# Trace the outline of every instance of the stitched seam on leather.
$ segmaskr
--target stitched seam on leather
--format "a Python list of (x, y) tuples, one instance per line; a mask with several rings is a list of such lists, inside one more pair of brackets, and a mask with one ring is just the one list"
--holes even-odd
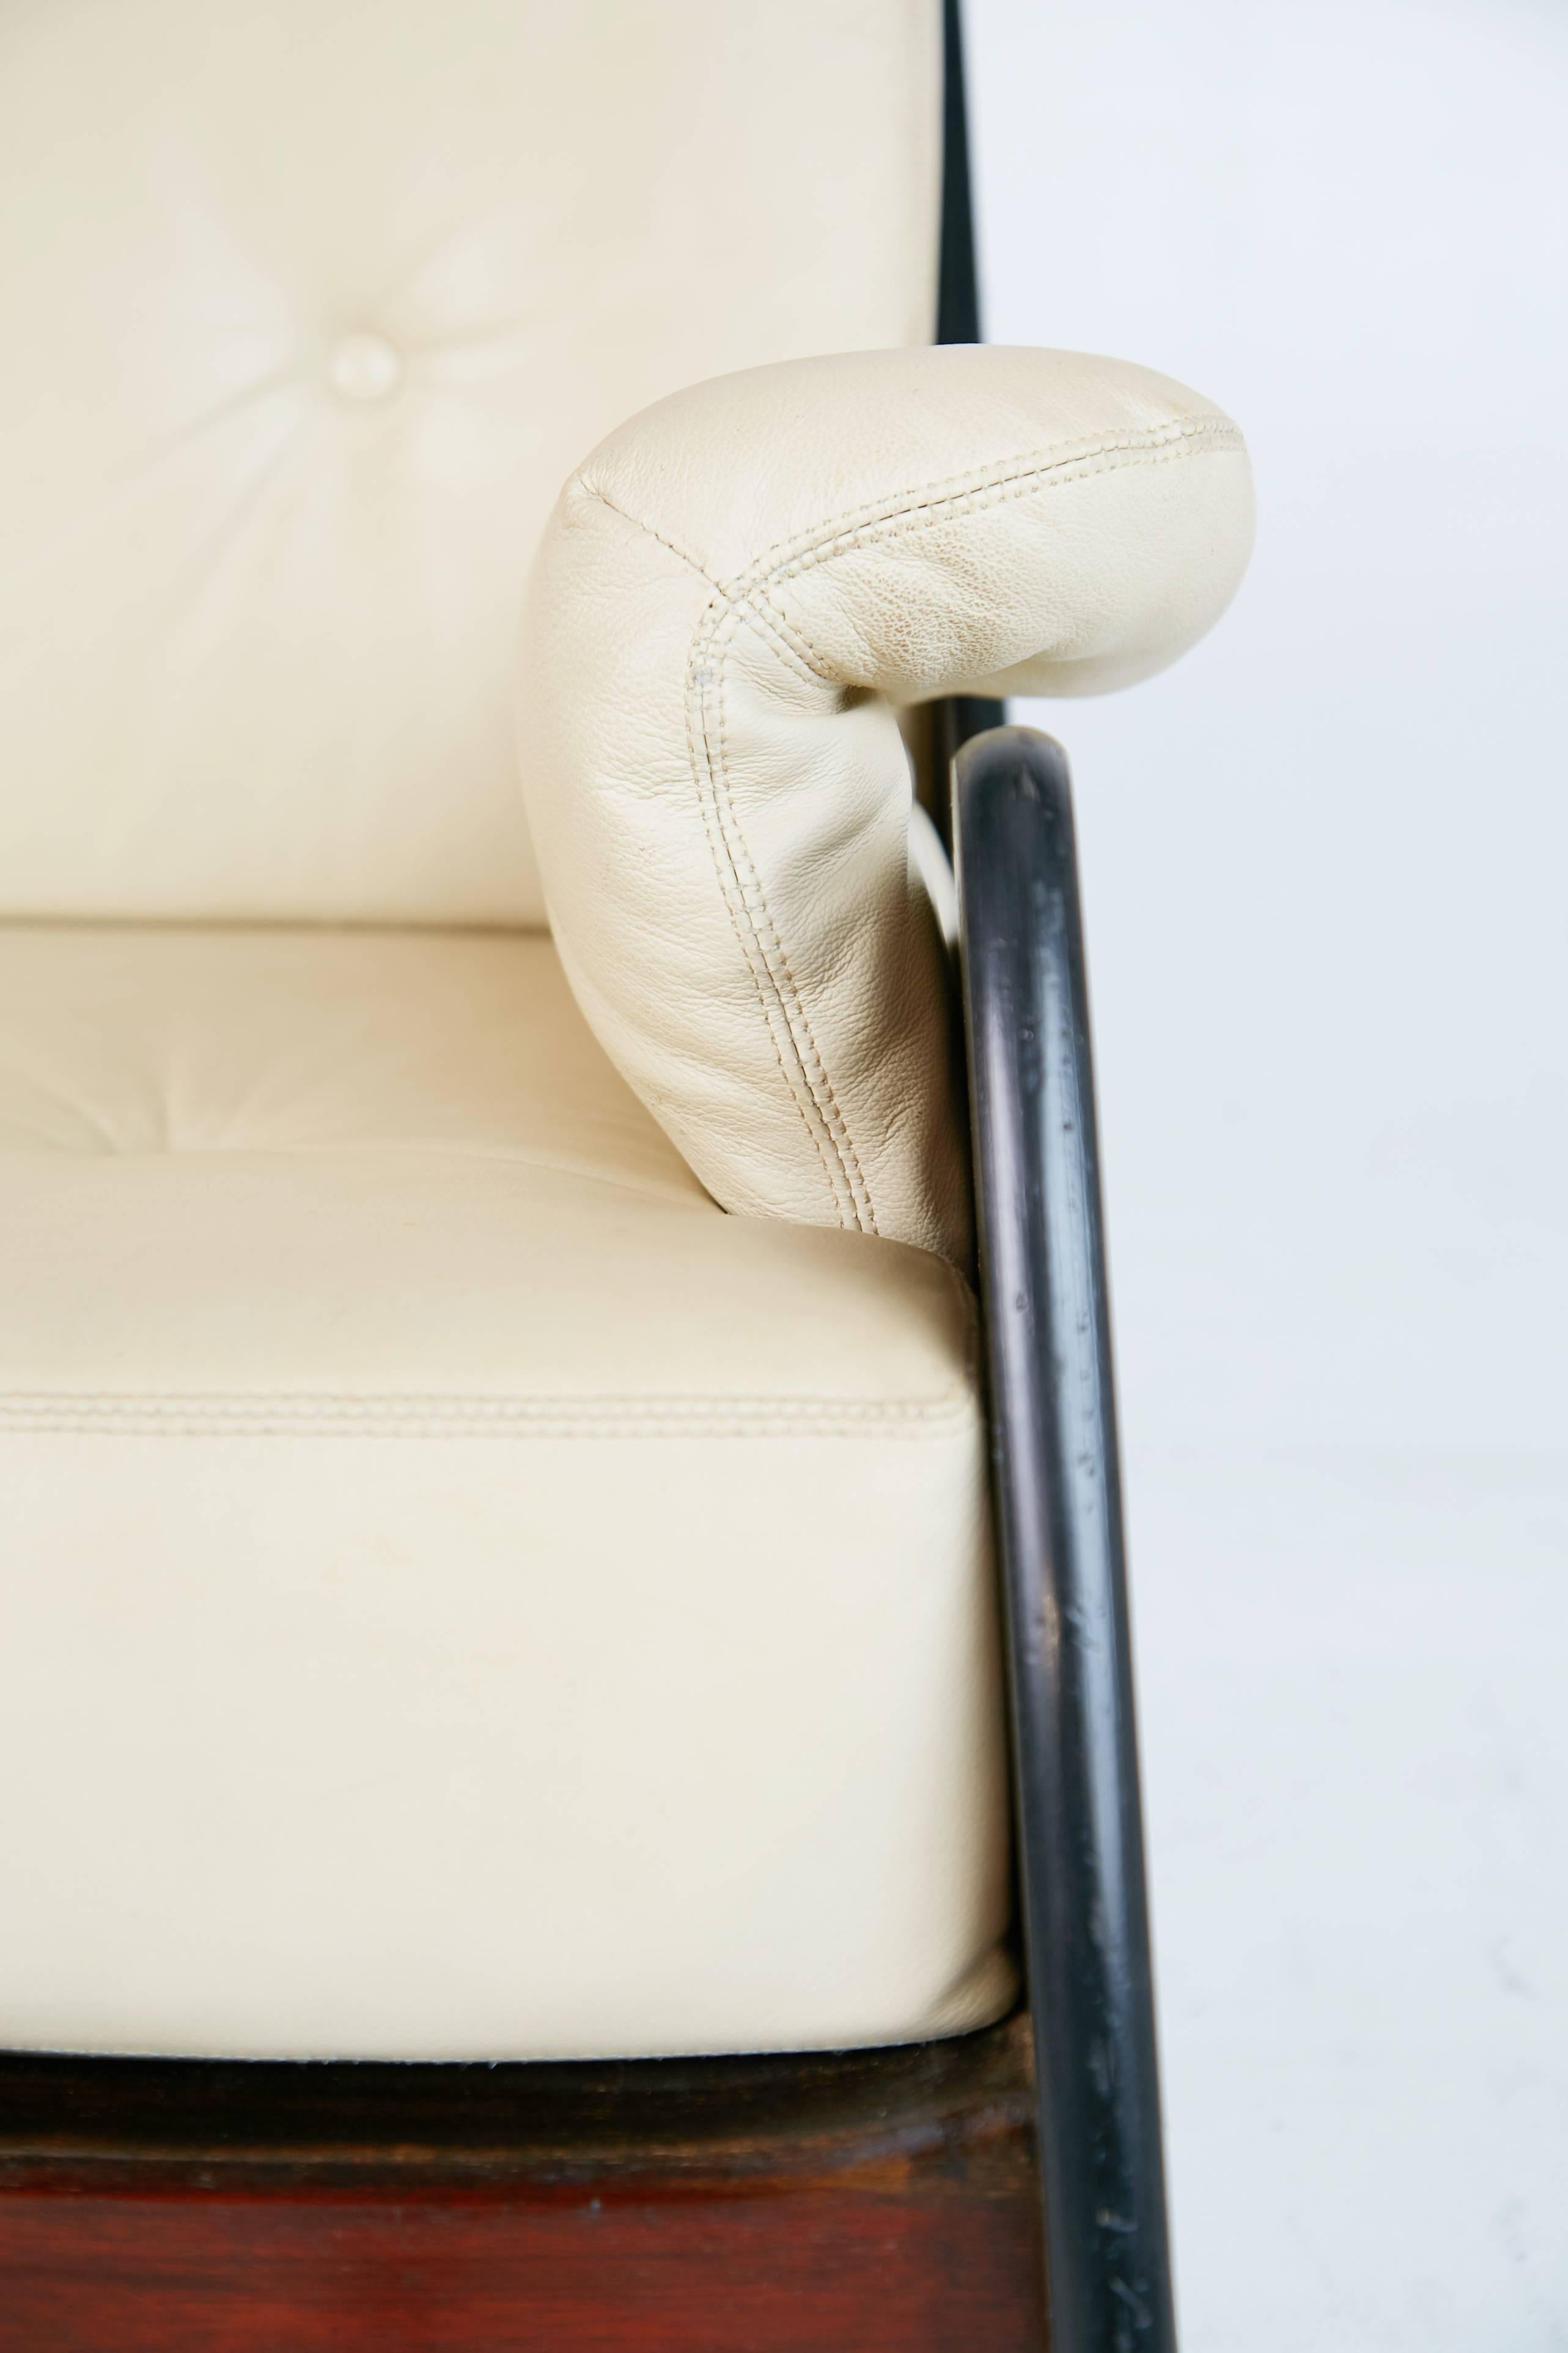
[(740, 905), (757, 944), (767, 976), (784, 1021), (798, 1069), (834, 1153), (852, 1213), (847, 1219), (831, 1165), (823, 1155), (839, 1224), (875, 1233), (878, 1229), (865, 1177), (823, 1065), (822, 1057), (781, 941), (760, 876), (747, 847), (735, 805), (728, 759), (725, 726), (727, 674), (731, 643), (741, 618), (740, 607), (727, 600), (722, 608), (710, 607), (694, 642), (689, 673), (696, 678), (700, 696), (710, 673), (700, 659), (704, 636), (718, 642), (715, 648), (719, 716), (719, 758), (716, 769), (709, 754), (710, 781), (740, 892)]
[[(874, 1235), (879, 1231), (868, 1186), (819, 1050), (787, 954), (768, 905), (762, 881), (746, 848), (731, 786), (728, 754), (727, 705), (728, 659), (732, 638), (726, 643), (721, 661), (719, 690), (721, 723), (720, 745), (721, 772), (726, 800), (730, 803), (736, 839), (752, 878), (760, 907), (788, 986), (789, 998), (784, 999), (786, 1020), (790, 1019), (791, 1000), (804, 1031), (811, 1060), (808, 1065), (790, 1021), (793, 1042), (810, 1085), (812, 1064), (828, 1102), (828, 1133), (848, 1184), (855, 1223)], [(823, 1107), (815, 1084), (810, 1087), (819, 1114)], [(763, 940), (764, 957), (768, 941)]]
[[(718, 707), (719, 760), (715, 765), (707, 713), (707, 676), (700, 659), (704, 643), (716, 638), (724, 622), (752, 620), (695, 558), (641, 517), (628, 513), (581, 474), (574, 479), (605, 508), (665, 547), (715, 591), (693, 638), (686, 681), (686, 727), (689, 760), (721, 892), (758, 997), (759, 1007), (787, 1092), (817, 1155), (838, 1226), (877, 1232), (863, 1175), (850, 1145), (853, 1176), (834, 1122), (842, 1127), (842, 1116), (829, 1089), (827, 1106), (819, 1097), (791, 1016), (790, 1004), (769, 959), (766, 942), (755, 923), (747, 893), (747, 874), (781, 959), (782, 947), (735, 812), (725, 749), (725, 678), (728, 647), (718, 655)], [(785, 974), (817, 1071), (822, 1061), (786, 963)], [(777, 1029), (781, 1019), (795, 1069), (792, 1073)], [(857, 1176), (865, 1200), (864, 1215), (856, 1187)], [(705, 768), (710, 790), (702, 789)]]
[[(759, 966), (759, 947), (745, 905), (743, 883), (724, 830), (715, 795), (702, 792), (702, 771), (705, 766), (711, 785), (714, 765), (707, 749), (707, 721), (700, 681), (696, 677), (695, 656), (710, 615), (726, 603), (722, 587), (693, 555), (640, 516), (631, 514), (580, 472), (573, 480), (610, 512), (654, 540), (696, 574), (714, 592), (694, 639), (685, 683), (685, 725), (689, 764), (722, 901), (755, 992), (765, 1029), (787, 1092), (816, 1154), (839, 1225), (846, 1222), (823, 1136), (787, 1064), (770, 1002), (765, 960)], [(696, 745), (700, 731), (704, 744), (704, 759), (700, 762)], [(787, 1016), (780, 1000), (777, 1007), (788, 1035)], [(725, 881), (727, 865), (733, 883), (732, 892)]]
[(1231, 440), (1208, 439), (1197, 447), (1167, 444), (1136, 449), (1122, 447), (1057, 461), (1025, 477), (978, 486), (964, 492), (896, 512), (847, 534), (833, 529), (811, 548), (755, 582), (747, 594), (764, 596), (780, 628), (789, 627), (802, 659), (807, 661), (820, 682), (841, 688), (844, 682), (797, 625), (788, 624), (773, 597), (773, 589), (805, 569), (821, 566), (868, 545), (881, 543), (988, 507), (1046, 492), (1096, 475), (1177, 461), (1243, 446), (1233, 427)]
[(1194, 447), (1178, 443), (1137, 449), (1117, 449), (1087, 453), (1079, 459), (1061, 460), (1022, 480), (980, 485), (970, 492), (929, 501), (859, 528), (822, 547), (810, 550), (770, 577), (783, 578), (831, 561), (861, 546), (878, 543), (924, 527), (929, 520), (942, 521), (1099, 474), (1223, 453), (1235, 445), (1210, 438)]
[[(595, 484), (580, 475), (573, 478), (575, 485), (628, 524), (654, 539), (694, 572), (721, 597), (726, 593), (721, 583), (688, 550), (642, 518), (629, 512)], [(773, 616), (747, 614), (744, 617), (765, 639), (784, 638), (783, 647), (775, 645), (775, 650), (786, 656), (795, 652), (797, 669), (809, 684), (818, 683), (818, 674), (791, 643), (787, 625), (780, 619), (776, 627)]]
[(770, 584), (763, 581), (752, 594), (763, 598), (768, 609), (760, 633), (787, 665), (815, 686), (824, 683), (840, 685), (823, 666), (823, 657), (774, 601)]
[(0, 1396), (0, 1432), (122, 1434), (454, 1437), (590, 1437), (728, 1436), (917, 1437), (974, 1419), (975, 1391), (962, 1382), (932, 1399), (835, 1400), (757, 1397), (579, 1399), (395, 1397), (360, 1398), (307, 1396), (85, 1393), (56, 1396), (46, 1392)]
[(580, 472), (573, 477), (568, 488), (577, 487), (630, 525), (652, 537), (693, 571), (710, 587), (721, 594), (721, 586), (698, 559), (685, 548), (644, 519), (625, 510), (599, 486)]
[(771, 578), (794, 567), (797, 558), (814, 553), (839, 535), (856, 534), (882, 522), (899, 519), (925, 505), (945, 505), (991, 487), (1003, 487), (1096, 457), (1178, 446), (1184, 441), (1201, 440), (1206, 447), (1242, 450), (1246, 446), (1238, 428), (1226, 417), (1214, 416), (1173, 418), (1161, 425), (1135, 430), (1078, 435), (1042, 445), (1030, 451), (900, 490), (838, 513), (777, 542), (721, 586), (732, 596), (760, 577)]
[(1120, 434), (1092, 433), (1068, 436), (1002, 459), (910, 485), (839, 512), (826, 525), (820, 522), (773, 543), (747, 568), (770, 567), (787, 560), (792, 551), (818, 543), (824, 533), (850, 529), (910, 509), (910, 502), (957, 495), (993, 480), (1000, 482), (1039, 471), (1050, 463), (1137, 440), (1179, 434), (1188, 427), (1207, 431), (1230, 421), (1216, 417), (1204, 419), (1173, 419), (1161, 426)]
[(814, 689), (822, 681), (822, 673), (802, 650), (786, 618), (771, 602), (765, 613), (749, 602), (734, 608), (736, 620), (760, 636), (779, 660)]
[[(694, 639), (685, 683), (686, 730), (689, 763), (722, 900), (751, 977), (772, 1049), (787, 1092), (816, 1152), (839, 1225), (845, 1223), (842, 1205), (821, 1128), (787, 1063), (769, 996), (767, 965), (745, 902), (744, 883), (718, 806), (714, 765), (709, 743), (705, 687), (706, 672), (697, 659), (710, 615), (722, 608), (717, 600), (707, 607)], [(776, 987), (773, 993), (802, 1081), (805, 1078)], [(721, 737), (725, 721), (721, 691), (718, 715)], [(701, 760), (698, 754), (699, 735), (704, 747)], [(709, 790), (703, 790), (703, 772), (707, 774)]]

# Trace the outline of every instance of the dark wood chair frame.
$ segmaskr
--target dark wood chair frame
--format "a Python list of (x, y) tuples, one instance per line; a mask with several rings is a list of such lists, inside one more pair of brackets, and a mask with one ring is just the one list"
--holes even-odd
[[(1016, 1851), (1028, 2009), (990, 2031), (926, 2046), (798, 2057), (499, 2065), (243, 2063), (15, 2055), (0, 2059), (0, 2353), (1174, 2353), (1093, 1086), (1070, 796), (1060, 747), (973, 698), (931, 706), (935, 774), (952, 776), (952, 802), (936, 812), (954, 851), (1015, 1773)], [(979, 340), (958, 4), (946, 0), (947, 79), (939, 341)]]

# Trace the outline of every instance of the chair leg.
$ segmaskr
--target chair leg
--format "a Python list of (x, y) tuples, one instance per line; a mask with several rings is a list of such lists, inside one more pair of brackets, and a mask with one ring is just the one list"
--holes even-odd
[(1050, 2344), (1058, 2353), (1173, 2353), (1175, 2337), (1160, 2126), (1158, 2078), (1090, 1044), (1070, 792), (1061, 747), (1037, 731), (1002, 726), (966, 742), (955, 759), (953, 816), (999, 1535), (1009, 1661), (1022, 1913), (1037, 2055)]

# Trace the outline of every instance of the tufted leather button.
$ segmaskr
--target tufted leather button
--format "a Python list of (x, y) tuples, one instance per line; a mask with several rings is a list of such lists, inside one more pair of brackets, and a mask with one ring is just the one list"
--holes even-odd
[(357, 404), (374, 404), (389, 399), (400, 386), (404, 371), (402, 359), (395, 348), (382, 337), (369, 332), (356, 332), (345, 336), (331, 349), (327, 364), (327, 376), (334, 391), (345, 400)]

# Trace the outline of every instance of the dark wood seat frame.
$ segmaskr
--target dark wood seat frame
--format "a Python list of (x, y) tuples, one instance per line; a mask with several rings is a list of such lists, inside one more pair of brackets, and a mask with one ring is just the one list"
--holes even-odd
[[(931, 707), (937, 775), (952, 774), (952, 806), (937, 812), (954, 850), (1013, 1742), (1018, 1894), (1029, 2009), (989, 2031), (929, 2046), (800, 2057), (454, 2066), (12, 2057), (0, 2059), (0, 2353), (1174, 2353), (1093, 1088), (1070, 798), (1060, 747), (973, 699)], [(957, 0), (946, 0), (948, 73), (939, 341), (979, 340)]]

